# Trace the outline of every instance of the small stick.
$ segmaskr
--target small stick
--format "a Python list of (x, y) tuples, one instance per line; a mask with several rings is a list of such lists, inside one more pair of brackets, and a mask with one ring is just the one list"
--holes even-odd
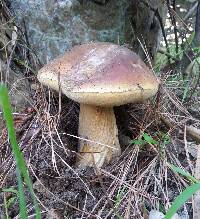
[(192, 126), (186, 126), (186, 131), (191, 138), (192, 138), (199, 143), (200, 143), (200, 129), (197, 128), (191, 125)]
[[(197, 128), (191, 125), (190, 126), (186, 126), (186, 134), (188, 134), (191, 138), (199, 143), (200, 143), (200, 129)], [(175, 122), (171, 121), (165, 117), (161, 116), (161, 121), (168, 127), (174, 129), (176, 124), (176, 126), (180, 126), (179, 125), (174, 123)]]

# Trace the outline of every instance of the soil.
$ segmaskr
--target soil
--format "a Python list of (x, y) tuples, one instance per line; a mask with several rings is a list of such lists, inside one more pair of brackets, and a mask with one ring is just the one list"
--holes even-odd
[[(28, 164), (35, 192), (42, 205), (43, 214), (43, 218), (119, 218), (127, 209), (128, 199), (132, 199), (139, 198), (137, 205), (138, 209), (130, 208), (129, 212), (130, 218), (141, 218), (141, 214), (145, 214), (143, 209), (151, 210), (159, 199), (164, 200), (162, 189), (157, 188), (155, 193), (155, 182), (152, 172), (159, 177), (159, 168), (162, 168), (164, 162), (160, 158), (156, 149), (152, 149), (150, 145), (144, 145), (138, 155), (139, 148), (133, 145), (122, 145), (123, 153), (119, 159), (99, 170), (92, 168), (87, 168), (81, 169), (76, 167), (76, 160), (77, 140), (64, 134), (68, 133), (73, 135), (77, 135), (78, 125), (78, 105), (71, 101), (63, 97), (60, 123), (57, 127), (60, 134), (60, 140), (53, 129), (51, 131), (53, 142), (52, 144), (46, 125), (42, 124), (43, 118), (38, 116), (34, 111), (30, 111), (31, 115), (29, 122), (29, 126), (18, 134), (18, 140), (21, 144), (27, 164)], [(143, 130), (155, 117), (154, 111), (150, 103), (142, 105), (132, 105), (121, 107), (115, 109), (117, 117), (127, 122), (119, 122), (119, 130), (121, 142), (125, 139), (129, 141), (139, 134), (139, 130)], [(4, 188), (16, 187), (15, 169), (12, 169), (6, 177), (6, 181)], [(167, 188), (170, 188), (168, 197), (171, 201), (178, 194), (174, 180), (168, 182)], [(148, 127), (146, 131), (152, 133), (158, 130), (158, 125), (163, 131), (168, 129), (160, 124), (159, 120), (155, 120), (153, 124)], [(18, 213), (18, 208), (16, 203), (9, 211), (10, 217), (15, 218)], [(177, 153), (172, 143), (167, 146), (170, 153)], [(58, 105), (56, 105), (51, 112), (52, 117), (56, 112)], [(178, 156), (185, 159), (184, 151), (180, 151)], [(31, 199), (30, 194), (26, 191), (28, 203), (31, 203)], [(37, 133), (33, 141), (29, 142), (34, 133)], [(174, 175), (170, 173), (167, 177), (173, 179)], [(34, 214), (34, 210), (30, 210), (29, 215)], [(140, 179), (139, 173), (146, 176)], [(8, 170), (13, 161), (8, 164), (7, 158)], [(146, 189), (140, 186), (146, 183)], [(3, 192), (0, 197), (3, 203)], [(148, 173), (144, 173), (152, 166)], [(125, 111), (126, 118), (123, 117)], [(56, 102), (58, 98), (54, 98)], [(41, 131), (37, 132), (38, 128)], [(184, 165), (187, 166), (187, 161)]]
[[(78, 125), (78, 113), (79, 109), (77, 105), (73, 102), (63, 98), (63, 105), (60, 122), (58, 126), (58, 131), (61, 139), (55, 134), (55, 130), (51, 130), (54, 143), (52, 144), (51, 139), (48, 132), (45, 133), (44, 128), (41, 123), (42, 119), (38, 121), (37, 115), (34, 111), (30, 111), (28, 125), (26, 120), (26, 127), (21, 121), (21, 132), (17, 132), (18, 139), (29, 167), (31, 177), (36, 194), (43, 206), (45, 206), (43, 216), (47, 219), (48, 212), (54, 210), (54, 214), (62, 215), (57, 217), (60, 218), (93, 218), (102, 218), (106, 218), (106, 215), (116, 215), (115, 203), (116, 201), (116, 191), (111, 195), (112, 185), (117, 188), (119, 182), (115, 182), (118, 177), (122, 167), (126, 169), (125, 160), (129, 159), (134, 150), (134, 146), (130, 145), (128, 149), (126, 144), (129, 143), (130, 139), (138, 133), (134, 129), (125, 131), (125, 125), (130, 125), (127, 123), (135, 124), (135, 127), (140, 126), (136, 122), (142, 114), (141, 108), (145, 109), (144, 105), (140, 105), (140, 114), (130, 120), (131, 115), (127, 113), (127, 109), (130, 109), (132, 113), (137, 113), (138, 105), (133, 111), (132, 106), (126, 106), (125, 112), (123, 107), (119, 107), (116, 111), (117, 118), (121, 117), (126, 112), (126, 117), (129, 117), (125, 124), (119, 119), (119, 130), (121, 142), (123, 142), (122, 149), (125, 151), (121, 158), (108, 165), (102, 169), (106, 172), (92, 168), (81, 169), (76, 167), (76, 160), (77, 140), (62, 133), (66, 133), (73, 135), (77, 135)], [(6, 177), (4, 188), (16, 187), (17, 183), (15, 173), (15, 169), (12, 169)], [(156, 155), (149, 151), (149, 155), (142, 154), (137, 159), (146, 159), (146, 163), (150, 162)], [(2, 166), (6, 162), (9, 169), (13, 161), (7, 162), (12, 157), (10, 152), (10, 156), (5, 156), (6, 159), (1, 163), (2, 170), (6, 171), (6, 167)], [(18, 207), (16, 206), (8, 211), (13, 219), (18, 213)], [(135, 165), (130, 165), (127, 175), (127, 179), (134, 175), (130, 174), (135, 172)], [(31, 198), (27, 191), (28, 203), (31, 203)], [(31, 137), (35, 135), (37, 133), (33, 141), (31, 141)], [(42, 138), (47, 140), (41, 142)], [(51, 158), (54, 154), (55, 160)], [(3, 192), (1, 198), (3, 203)], [(19, 122), (19, 115), (17, 120)], [(101, 213), (99, 211), (103, 209)], [(30, 214), (34, 212), (30, 211)]]

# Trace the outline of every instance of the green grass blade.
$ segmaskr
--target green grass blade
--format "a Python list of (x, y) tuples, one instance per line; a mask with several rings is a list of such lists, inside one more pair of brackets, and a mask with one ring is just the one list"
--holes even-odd
[(29, 178), (25, 180), (31, 194), (35, 208), (36, 214), (36, 219), (41, 219), (41, 214), (39, 206), (36, 198), (35, 195), (32, 185), (32, 183), (30, 179), (31, 178)]
[(169, 167), (175, 172), (180, 174), (184, 176), (188, 179), (194, 183), (200, 183), (200, 181), (194, 177), (190, 174), (179, 167), (175, 166), (176, 165), (170, 164), (168, 162)]
[(25, 163), (23, 156), (17, 143), (15, 131), (14, 127), (14, 123), (12, 114), (11, 107), (9, 100), (8, 92), (7, 88), (3, 85), (0, 85), (0, 104), (3, 110), (3, 115), (6, 122), (7, 130), (8, 128), (8, 133), (10, 141), (16, 162), (20, 172), (23, 177), (26, 184), (27, 185), (32, 197), (36, 212), (36, 219), (40, 219), (41, 217), (41, 215), (39, 207), (33, 190), (32, 183), (29, 176), (28, 170)]
[(23, 187), (23, 183), (21, 175), (19, 170), (18, 169), (17, 167), (16, 172), (18, 183), (18, 196), (19, 200), (20, 212), (20, 217), (21, 219), (25, 219), (28, 218), (26, 207), (26, 203)]
[(14, 127), (14, 123), (11, 111), (11, 107), (9, 101), (8, 93), (6, 87), (1, 85), (0, 88), (0, 103), (3, 109), (3, 115), (5, 119), (7, 128), (8, 130), (9, 139), (13, 150), (14, 156), (16, 160), (18, 166), (21, 172), (27, 175), (27, 171), (24, 159), (23, 160), (23, 156), (18, 146), (15, 133)]
[(199, 190), (200, 190), (200, 183), (195, 183), (197, 184), (194, 184), (188, 187), (176, 198), (172, 204), (172, 205), (167, 212), (164, 219), (171, 219), (171, 218), (184, 203), (196, 192)]
[(151, 137), (151, 136), (146, 133), (143, 133), (143, 137), (146, 142), (150, 144), (156, 145), (159, 143)]
[(11, 188), (6, 188), (1, 190), (4, 192), (8, 192), (11, 193), (18, 194), (18, 192), (15, 188), (14, 190), (11, 186)]

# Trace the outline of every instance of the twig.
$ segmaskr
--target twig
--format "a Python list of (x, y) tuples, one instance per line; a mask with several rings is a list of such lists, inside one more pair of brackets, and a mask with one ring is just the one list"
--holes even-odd
[(186, 131), (190, 137), (194, 139), (195, 140), (200, 143), (200, 129), (196, 128), (193, 126), (186, 126)]
[(187, 128), (185, 124), (184, 129), (184, 144), (186, 157), (189, 167), (189, 168), (192, 173), (193, 170), (193, 166), (191, 162), (189, 153), (188, 149), (187, 138)]
[(143, 4), (147, 7), (152, 11), (156, 14), (155, 15), (157, 18), (159, 22), (161, 29), (164, 40), (166, 47), (168, 53), (170, 53), (168, 44), (167, 40), (164, 26), (162, 17), (161, 16), (158, 10), (158, 8), (154, 8), (150, 5), (149, 1), (142, 0)]
[[(170, 17), (174, 30), (175, 39), (176, 49), (176, 54), (178, 54), (178, 39), (177, 30), (176, 19), (172, 12), (170, 2), (171, 1), (167, 0), (167, 5)], [(173, 8), (173, 10), (176, 14), (176, 2), (177, 1), (173, 0), (172, 4)]]
[(198, 6), (198, 2), (196, 2), (188, 12), (183, 19), (185, 21), (187, 21), (189, 18), (190, 17), (193, 15), (196, 10), (197, 6)]
[[(192, 126), (186, 126), (186, 134), (188, 134), (191, 138), (199, 143), (200, 143), (200, 129), (196, 128), (195, 127), (191, 125)], [(161, 116), (161, 120), (167, 127), (172, 128), (173, 128), (174, 130), (175, 126), (180, 126), (179, 124), (175, 124), (173, 121), (171, 121), (165, 117)]]
[(119, 149), (117, 149), (113, 146), (112, 146), (105, 144), (95, 141), (80, 137), (78, 137), (78, 136), (66, 133), (62, 133), (68, 136), (73, 137), (77, 139), (84, 140), (84, 141), (93, 143), (101, 145), (101, 146), (105, 146), (112, 149), (117, 150)]
[(197, 9), (196, 14), (195, 33), (193, 41), (194, 45), (195, 44), (194, 46), (198, 47), (200, 44), (200, 1), (198, 1)]
[[(175, 42), (176, 44), (176, 54), (178, 54), (178, 48), (179, 50), (178, 45), (178, 33), (176, 21), (176, 17), (174, 16), (172, 16), (173, 20), (172, 19), (172, 23), (174, 27)], [(176, 0), (173, 0), (173, 9), (175, 13), (176, 11)]]

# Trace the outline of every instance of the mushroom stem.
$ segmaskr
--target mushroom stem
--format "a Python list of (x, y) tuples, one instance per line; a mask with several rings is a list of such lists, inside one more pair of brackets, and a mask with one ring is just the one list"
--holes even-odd
[[(97, 167), (101, 167), (104, 163), (109, 163), (113, 157), (119, 156), (121, 154), (121, 150), (118, 138), (118, 131), (114, 111), (112, 107), (102, 107), (83, 104), (80, 104), (79, 125), (79, 136), (82, 138), (87, 139), (90, 141), (83, 140), (79, 140), (79, 148), (80, 156), (78, 162), (78, 166), (92, 166), (96, 165)], [(98, 143), (92, 143), (96, 141)]]

